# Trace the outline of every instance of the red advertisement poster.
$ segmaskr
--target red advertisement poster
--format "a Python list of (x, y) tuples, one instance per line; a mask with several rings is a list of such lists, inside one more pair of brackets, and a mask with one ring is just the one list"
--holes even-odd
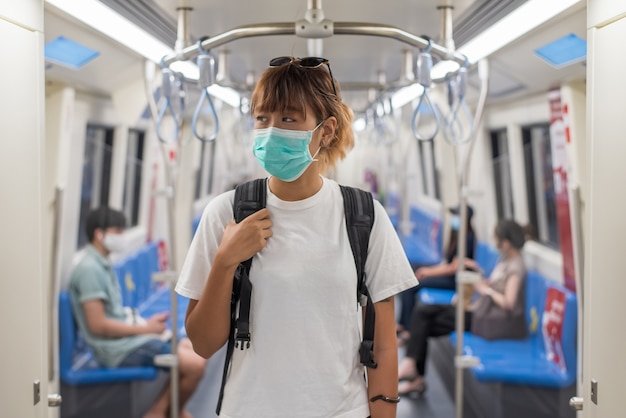
[(168, 254), (165, 242), (162, 240), (160, 241), (159, 241), (157, 249), (158, 249), (158, 253), (159, 271), (165, 271), (169, 269), (169, 265)]
[(568, 192), (568, 181), (567, 177), (568, 165), (566, 146), (568, 141), (567, 134), (569, 130), (564, 117), (560, 93), (559, 89), (549, 92), (550, 114), (550, 136), (553, 174), (556, 203), (560, 248), (563, 259), (563, 269), (564, 285), (575, 293), (576, 289), (576, 280), (575, 276), (571, 226), (570, 219), (570, 210)]
[(546, 297), (546, 301), (542, 321), (542, 331), (547, 358), (555, 363), (564, 371), (566, 371), (566, 365), (562, 348), (562, 337), (563, 323), (565, 312), (565, 294), (560, 290), (553, 288), (549, 288)]

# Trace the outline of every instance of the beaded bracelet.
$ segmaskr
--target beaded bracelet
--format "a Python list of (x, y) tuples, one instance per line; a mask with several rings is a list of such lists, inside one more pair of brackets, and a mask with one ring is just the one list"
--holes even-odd
[(400, 401), (400, 397), (392, 398), (390, 398), (386, 396), (381, 394), (382, 395), (373, 396), (375, 397), (370, 398), (370, 402), (374, 402), (378, 400), (383, 400), (384, 402), (393, 403), (399, 403)]

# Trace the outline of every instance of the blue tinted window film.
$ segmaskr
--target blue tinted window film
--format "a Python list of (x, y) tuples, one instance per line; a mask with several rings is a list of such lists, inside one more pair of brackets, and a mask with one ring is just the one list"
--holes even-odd
[(78, 69), (97, 57), (99, 52), (62, 36), (60, 36), (46, 44), (44, 48), (45, 58), (50, 61), (73, 69)]
[(569, 64), (583, 60), (586, 56), (587, 44), (585, 40), (572, 33), (543, 46), (534, 51), (538, 56), (557, 68), (565, 66)]

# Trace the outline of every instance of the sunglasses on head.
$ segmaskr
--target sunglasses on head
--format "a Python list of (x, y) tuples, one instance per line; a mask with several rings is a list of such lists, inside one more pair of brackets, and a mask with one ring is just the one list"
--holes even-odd
[(287, 56), (283, 56), (281, 57), (273, 58), (269, 63), (269, 67), (278, 67), (287, 64), (293, 63), (301, 67), (308, 68), (317, 68), (323, 65), (327, 65), (330, 77), (334, 95), (337, 96), (337, 93), (335, 85), (334, 80), (328, 59), (319, 57), (310, 57), (298, 58)]

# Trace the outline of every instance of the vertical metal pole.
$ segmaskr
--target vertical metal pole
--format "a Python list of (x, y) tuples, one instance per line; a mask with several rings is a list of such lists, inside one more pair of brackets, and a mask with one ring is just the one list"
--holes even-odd
[(403, 64), (404, 70), (401, 77), (404, 81), (414, 81), (416, 77), (415, 78), (414, 63), (415, 63), (413, 55), (413, 51), (409, 49), (405, 49), (403, 52)]
[[(170, 418), (178, 418), (181, 407), (179, 396), (179, 370), (178, 347), (178, 317), (177, 298), (174, 288), (174, 283), (170, 283), (171, 312), (170, 316), (172, 328), (171, 350), (174, 361), (170, 369)], [(175, 225), (175, 210), (176, 206), (175, 197), (176, 183), (177, 179), (175, 174), (175, 170), (171, 170), (170, 180), (171, 194), (167, 197), (168, 201), (168, 214), (170, 242), (170, 269), (176, 272)], [(191, 43), (190, 33), (188, 23), (188, 16), (192, 8), (187, 6), (184, 1), (180, 1), (177, 10), (178, 14), (177, 37), (175, 45), (175, 51), (180, 52)], [(176, 163), (169, 159), (165, 152), (163, 143), (161, 145), (165, 159), (165, 165)], [(184, 117), (181, 114), (181, 123)]]
[(582, 358), (584, 333), (583, 320), (584, 292), (583, 288), (584, 282), (584, 254), (583, 229), (581, 221), (581, 210), (580, 187), (576, 185), (569, 186), (570, 218), (574, 259), (578, 315), (577, 350), (578, 354), (577, 359), (577, 393), (583, 393), (583, 369)]
[(217, 63), (217, 67), (216, 82), (221, 83), (228, 84), (229, 79), (228, 70), (228, 56), (229, 52), (226, 48), (219, 51)]
[(308, 0), (307, 3), (307, 9), (310, 10), (321, 10), (322, 8), (322, 1), (320, 0)]
[(170, 299), (171, 313), (170, 317), (172, 326), (172, 336), (171, 340), (172, 354), (174, 357), (174, 363), (171, 368), (170, 373), (171, 403), (170, 414), (171, 418), (178, 418), (180, 408), (179, 389), (179, 361), (177, 353), (178, 339), (178, 317), (177, 296), (174, 287), (174, 283), (170, 283)]
[(481, 123), (488, 90), (488, 64), (486, 60), (478, 62), (479, 74), (481, 81), (481, 89), (474, 122), (469, 139), (469, 147), (464, 159), (460, 175), (460, 224), (457, 251), (457, 273), (456, 288), (457, 294), (456, 317), (456, 325), (457, 341), (455, 363), (456, 370), (455, 393), (456, 418), (463, 418), (463, 393), (464, 389), (463, 382), (463, 371), (467, 364), (463, 362), (463, 353), (465, 322), (464, 295), (464, 286), (459, 279), (464, 269), (464, 261), (466, 252), (467, 230), (467, 205), (468, 189), (467, 185), (469, 174), (470, 161), (478, 128)]
[(177, 38), (175, 42), (175, 51), (178, 52), (182, 51), (183, 49), (191, 44), (191, 40), (190, 33), (188, 26), (188, 18), (189, 12), (193, 10), (191, 7), (181, 6), (177, 8), (178, 15), (177, 28)]
[(48, 380), (53, 381), (55, 377), (54, 344), (55, 340), (53, 334), (54, 326), (54, 322), (58, 316), (58, 299), (60, 284), (60, 279), (57, 273), (58, 263), (58, 251), (60, 239), (60, 228), (63, 198), (64, 190), (57, 186), (55, 189), (53, 222), (51, 246), (50, 250), (50, 265), (48, 289), (48, 308), (51, 313), (48, 318)]
[(451, 51), (455, 51), (455, 43), (453, 37), (453, 30), (452, 11), (453, 9), (452, 0), (445, 0), (443, 4), (437, 7), (437, 9), (442, 10), (442, 22), (441, 41), (444, 47)]
[[(461, 361), (463, 354), (465, 323), (464, 284), (460, 282), (461, 273), (464, 269), (464, 261), (466, 252), (467, 240), (467, 192), (464, 176), (461, 179), (460, 202), (460, 224), (458, 237), (457, 254), (456, 295), (457, 293), (456, 314), (456, 328), (457, 340), (455, 360), (456, 375), (455, 378), (455, 394), (456, 418), (463, 418), (463, 376), (464, 366)], [(469, 152), (465, 159), (469, 159)]]

